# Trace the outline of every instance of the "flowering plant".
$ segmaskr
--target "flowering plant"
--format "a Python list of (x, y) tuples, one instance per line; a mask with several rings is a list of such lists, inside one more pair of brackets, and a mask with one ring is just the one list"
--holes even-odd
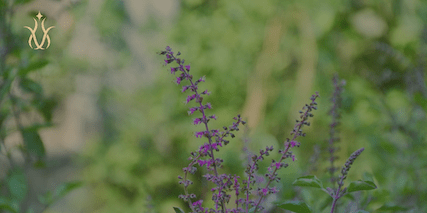
[[(213, 108), (210, 103), (203, 104), (203, 97), (211, 94), (206, 90), (200, 93), (198, 86), (200, 82), (206, 82), (204, 77), (194, 80), (190, 73), (191, 65), (185, 65), (185, 60), (178, 57), (182, 54), (179, 51), (176, 55), (168, 45), (165, 50), (158, 53), (167, 57), (164, 61), (166, 65), (176, 62), (177, 66), (170, 68), (171, 74), (180, 73), (175, 82), (180, 85), (185, 79), (190, 83), (183, 86), (181, 91), (185, 92), (189, 90), (193, 93), (187, 96), (186, 102), (187, 104), (194, 100), (196, 106), (190, 108), (187, 114), (191, 115), (198, 111), (201, 113), (201, 117), (193, 118), (193, 125), (203, 125), (205, 130), (195, 132), (195, 138), (207, 138), (206, 142), (195, 151), (191, 153), (190, 161), (189, 165), (183, 168), (184, 176), (178, 176), (180, 184), (184, 185), (184, 193), (178, 197), (188, 203), (191, 212), (218, 213), (258, 212), (264, 209), (263, 204), (267, 195), (279, 192), (277, 188), (270, 186), (273, 181), (279, 182), (281, 178), (276, 175), (281, 168), (285, 168), (289, 165), (283, 161), (290, 158), (295, 162), (295, 156), (290, 149), (301, 146), (297, 139), (300, 136), (305, 137), (301, 127), (311, 125), (308, 121), (309, 117), (313, 117), (312, 111), (317, 109), (317, 104), (316, 100), (319, 96), (318, 92), (310, 97), (311, 103), (305, 105), (300, 112), (300, 120), (296, 120), (296, 124), (291, 132), (292, 138), (287, 138), (284, 144), (284, 149), (278, 151), (281, 157), (277, 161), (273, 159), (265, 175), (266, 182), (264, 187), (259, 187), (255, 190), (252, 188), (256, 182), (255, 173), (258, 169), (258, 163), (264, 160), (264, 156), (269, 156), (269, 153), (274, 150), (273, 146), (260, 150), (259, 155), (252, 154), (251, 159), (245, 171), (246, 178), (241, 178), (240, 176), (228, 174), (221, 174), (218, 169), (222, 167), (223, 160), (220, 158), (215, 158), (214, 150), (218, 152), (220, 147), (227, 145), (230, 141), (225, 139), (228, 137), (235, 138), (234, 132), (239, 130), (240, 124), (245, 124), (240, 115), (234, 117), (235, 122), (228, 127), (223, 127), (223, 130), (209, 128), (208, 123), (213, 119), (217, 119), (216, 115), (207, 115), (206, 110)], [(355, 159), (364, 149), (364, 147), (351, 155), (345, 166), (342, 170), (342, 175), (338, 183), (339, 186), (336, 191), (330, 188), (324, 189), (320, 181), (314, 176), (305, 176), (297, 179), (293, 184), (297, 186), (308, 186), (320, 188), (333, 197), (333, 204), (331, 213), (333, 213), (337, 200), (348, 192), (376, 188), (372, 181), (356, 183), (357, 186), (346, 188), (340, 191), (347, 173), (351, 165)], [(212, 199), (216, 205), (212, 208), (202, 207), (203, 200), (197, 200), (196, 195), (188, 191), (189, 186), (193, 183), (189, 178), (189, 173), (194, 175), (197, 170), (196, 164), (200, 167), (206, 166), (208, 173), (202, 177), (213, 183), (215, 187), (211, 188)], [(287, 202), (277, 205), (282, 208), (297, 212), (311, 212), (310, 207), (301, 202)], [(234, 207), (227, 207), (231, 199), (231, 192), (235, 195)], [(179, 208), (174, 207), (176, 212), (185, 212)], [(364, 186), (368, 183), (369, 187)]]

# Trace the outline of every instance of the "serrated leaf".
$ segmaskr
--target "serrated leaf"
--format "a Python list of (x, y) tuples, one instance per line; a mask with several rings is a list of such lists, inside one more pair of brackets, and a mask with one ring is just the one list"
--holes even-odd
[(280, 208), (292, 211), (296, 213), (312, 213), (312, 211), (310, 207), (304, 202), (298, 201), (286, 201), (286, 202), (279, 204), (278, 207), (280, 207)]
[(21, 76), (26, 76), (29, 72), (37, 70), (42, 68), (48, 64), (49, 62), (46, 60), (39, 60), (32, 63), (28, 66), (19, 70), (18, 75)]
[(24, 141), (26, 147), (29, 152), (32, 152), (36, 154), (37, 156), (42, 157), (45, 155), (45, 150), (44, 145), (37, 131), (30, 129), (24, 129), (22, 132), (22, 134)]
[(297, 178), (293, 183), (294, 186), (308, 187), (321, 188), (323, 189), (323, 185), (319, 179), (315, 176), (313, 175), (309, 175), (311, 176), (305, 176)]
[(173, 207), (175, 211), (175, 213), (185, 213), (183, 210), (177, 207)]
[(55, 199), (56, 199), (60, 198), (64, 196), (73, 190), (78, 188), (82, 186), (83, 185), (82, 182), (78, 181), (74, 181), (74, 182), (63, 183), (59, 186), (57, 188), (55, 191), (55, 196), (54, 194)]
[(408, 208), (392, 204), (384, 204), (384, 205), (380, 207), (380, 208), (376, 210), (379, 211), (394, 211), (392, 212), (399, 211), (403, 211), (408, 210)]
[(367, 190), (372, 190), (377, 188), (377, 186), (371, 181), (366, 181), (358, 180), (360, 181), (355, 181), (351, 182), (349, 186), (347, 191), (348, 193), (356, 191)]
[(18, 200), (20, 201), (24, 199), (27, 193), (28, 188), (27, 185), (27, 180), (25, 175), (23, 171), (19, 169), (15, 169), (13, 170), (12, 170), (7, 179), (7, 185), (12, 196)]

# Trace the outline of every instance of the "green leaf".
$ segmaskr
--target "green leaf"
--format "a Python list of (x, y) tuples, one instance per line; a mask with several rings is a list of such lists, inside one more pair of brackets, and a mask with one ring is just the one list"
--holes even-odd
[(355, 181), (351, 182), (349, 186), (347, 191), (348, 193), (356, 191), (366, 190), (370, 190), (375, 189), (378, 187), (371, 181), (366, 181), (358, 180), (360, 181)]
[(16, 4), (23, 4), (33, 1), (31, 0), (16, 0), (15, 3)]
[(3, 100), (5, 95), (9, 92), (11, 85), (15, 77), (15, 75), (12, 75), (7, 79), (6, 80), (1, 86), (0, 91), (0, 100)]
[(362, 180), (367, 181), (374, 182), (373, 177), (373, 175), (369, 173), (365, 172), (364, 173), (362, 179)]
[(173, 207), (175, 211), (175, 213), (185, 213), (183, 210), (178, 207)]
[(20, 168), (12, 170), (7, 179), (7, 185), (12, 196), (18, 200), (20, 200), (19, 201), (24, 199), (27, 193), (28, 188), (27, 185), (27, 181), (26, 177), (24, 173)]
[(322, 211), (325, 209), (325, 208), (330, 206), (333, 201), (333, 198), (330, 196), (325, 196), (321, 202), (320, 201), (319, 207), (320, 205), (319, 210)]
[(54, 195), (55, 199), (61, 198), (73, 190), (78, 188), (82, 186), (83, 185), (82, 182), (78, 181), (72, 181), (74, 182), (63, 183), (59, 186), (57, 188)]
[(41, 85), (38, 83), (28, 78), (22, 78), (20, 82), (20, 87), (21, 85), (22, 89), (28, 92), (31, 92), (36, 94), (41, 95), (43, 94), (43, 90)]
[(35, 163), (34, 161), (33, 167), (36, 168), (40, 168), (38, 169), (45, 168), (46, 168), (46, 164), (42, 159), (38, 159)]
[(305, 203), (300, 201), (286, 201), (286, 202), (279, 204), (278, 207), (280, 207), (280, 208), (292, 211), (296, 213), (311, 213), (312, 211), (310, 207)]
[(47, 98), (49, 99), (44, 98), (41, 100), (35, 100), (36, 102), (35, 104), (38, 110), (43, 116), (46, 122), (51, 122), (53, 116), (53, 111), (56, 107), (58, 105), (58, 101), (54, 98)]
[(26, 76), (29, 72), (37, 70), (42, 68), (48, 64), (49, 62), (46, 60), (39, 60), (37, 61), (32, 63), (28, 66), (19, 70), (18, 75), (21, 76)]
[(392, 204), (388, 203), (389, 204), (385, 204), (378, 209), (376, 210), (379, 211), (394, 211), (392, 212), (399, 211), (403, 211), (408, 210), (408, 208)]
[(45, 156), (45, 149), (42, 141), (37, 131), (32, 129), (24, 129), (22, 132), (22, 134), (24, 141), (26, 147), (29, 152), (33, 152), (34, 153), (38, 156), (41, 157)]
[(359, 210), (355, 213), (370, 213), (367, 211), (363, 210)]
[(297, 178), (293, 183), (294, 186), (309, 187), (322, 188), (323, 190), (323, 186), (321, 182), (316, 176), (311, 175), (309, 176), (305, 176)]
[(38, 198), (39, 202), (45, 205), (51, 205), (49, 204), (53, 203), (53, 196), (51, 191), (46, 192), (43, 196), (39, 195)]
[(18, 207), (12, 202), (10, 198), (0, 197), (0, 210), (6, 210), (14, 213), (18, 213), (19, 211)]

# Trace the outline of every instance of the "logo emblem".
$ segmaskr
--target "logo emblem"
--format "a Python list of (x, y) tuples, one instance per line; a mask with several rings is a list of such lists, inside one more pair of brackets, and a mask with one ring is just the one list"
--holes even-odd
[[(26, 28), (30, 30), (31, 34), (29, 38), (28, 43), (31, 48), (36, 50), (39, 49), (44, 50), (43, 46), (46, 40), (47, 40), (47, 44), (46, 49), (50, 46), (50, 38), (48, 34), (49, 30), (55, 27), (53, 26), (52, 26), (47, 29), (45, 29), (44, 24), (44, 20), (45, 22), (46, 18), (42, 19), (41, 26), (43, 33), (44, 33), (43, 36), (41, 43), (39, 44), (37, 39), (35, 33), (38, 27), (38, 23), (34, 17), (35, 26), (34, 29), (31, 28), (27, 26), (24, 26), (24, 28)], [(39, 22), (40, 20), (43, 15), (41, 15), (40, 10), (39, 13), (35, 16), (38, 18)], [(34, 41), (36, 48), (33, 48), (32, 45), (32, 41)]]

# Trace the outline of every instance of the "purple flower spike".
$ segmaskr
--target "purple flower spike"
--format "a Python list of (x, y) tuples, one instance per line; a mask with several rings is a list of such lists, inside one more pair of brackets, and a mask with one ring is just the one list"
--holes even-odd
[[(183, 81), (188, 80), (189, 84), (182, 87), (181, 91), (184, 92), (190, 90), (192, 94), (188, 95), (186, 101), (187, 105), (193, 99), (196, 106), (190, 107), (188, 114), (190, 115), (199, 110), (202, 115), (193, 119), (193, 125), (204, 123), (204, 130), (194, 132), (195, 138), (202, 138), (207, 141), (196, 151), (191, 153), (190, 162), (188, 166), (183, 169), (185, 176), (179, 177), (180, 181), (179, 183), (184, 185), (185, 190), (185, 194), (177, 196), (188, 203), (191, 210), (195, 213), (221, 212), (238, 213), (244, 212), (244, 208), (237, 206), (240, 204), (249, 203), (254, 204), (254, 202), (240, 198), (236, 199), (237, 208), (230, 209), (226, 206), (230, 199), (229, 191), (235, 190), (237, 197), (239, 194), (240, 186), (235, 175), (233, 184), (233, 175), (221, 174), (218, 172), (218, 168), (221, 168), (223, 160), (219, 158), (215, 158), (213, 150), (219, 151), (219, 148), (230, 143), (224, 138), (229, 136), (236, 137), (231, 131), (239, 131), (238, 126), (240, 123), (245, 124), (246, 122), (241, 120), (240, 116), (233, 118), (236, 120), (231, 127), (224, 127), (225, 132), (208, 128), (208, 121), (218, 118), (214, 115), (207, 116), (204, 109), (212, 109), (211, 103), (203, 104), (204, 97), (201, 95), (210, 95), (207, 89), (202, 92), (198, 91), (198, 83), (205, 82), (205, 76), (193, 81), (193, 75), (188, 74), (191, 68), (190, 64), (186, 65), (184, 59), (176, 58), (182, 53), (178, 52), (175, 56), (171, 49), (168, 45), (165, 51), (161, 51), (159, 55), (166, 55), (165, 65), (175, 62), (179, 65), (170, 68), (171, 75), (179, 71), (179, 77), (177, 77), (175, 82), (179, 84)], [(187, 177), (189, 173), (194, 175), (197, 170), (196, 165), (202, 166), (206, 166), (208, 172), (204, 177), (217, 186), (211, 189), (213, 195), (212, 199), (215, 204), (215, 209), (201, 207), (203, 200), (192, 201), (196, 196), (187, 192), (188, 186), (194, 183)]]

